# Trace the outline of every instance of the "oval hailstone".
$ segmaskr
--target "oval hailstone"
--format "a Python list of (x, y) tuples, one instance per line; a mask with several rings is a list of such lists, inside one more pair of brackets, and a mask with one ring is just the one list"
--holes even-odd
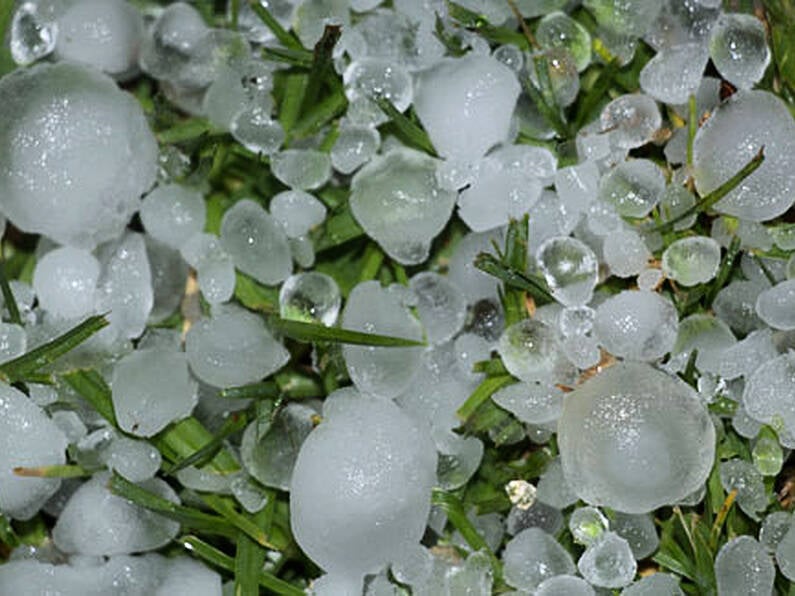
[(537, 527), (530, 527), (520, 532), (509, 541), (502, 555), (504, 569), (505, 581), (513, 587), (525, 591), (532, 592), (546, 579), (561, 575), (573, 575), (577, 571), (570, 554), (566, 551), (554, 537)]
[(43, 64), (15, 71), (0, 80), (0, 104), (3, 108), (0, 118), (0, 210), (18, 227), (27, 232), (43, 234), (62, 244), (91, 248), (102, 242), (118, 237), (139, 205), (139, 198), (155, 181), (157, 166), (157, 145), (139, 103), (130, 95), (119, 90), (112, 79), (89, 68), (67, 63)]
[(755, 310), (760, 319), (774, 329), (789, 330), (795, 329), (795, 280), (786, 280), (760, 293), (757, 298)]
[(508, 139), (513, 111), (520, 92), (520, 86), (515, 75), (509, 68), (493, 57), (471, 54), (455, 59), (446, 59), (420, 74), (414, 98), (414, 109), (440, 156), (469, 162), (479, 159), (493, 146)]
[(204, 198), (199, 191), (177, 184), (165, 184), (157, 187), (145, 197), (141, 204), (140, 211), (140, 216), (147, 233), (160, 242), (174, 249), (180, 249), (193, 235), (203, 232), (206, 216), (206, 208)]
[(785, 428), (790, 433), (795, 433), (795, 353), (789, 352), (769, 360), (756, 369), (747, 380), (744, 388), (742, 401), (748, 414), (751, 418), (763, 423), (771, 425), (775, 428)]
[(350, 207), (354, 217), (369, 236), (381, 245), (387, 254), (402, 264), (411, 265), (422, 263), (428, 256), (432, 240), (441, 232), (451, 216), (456, 197), (456, 192), (441, 189), (436, 179), (436, 160), (416, 151), (400, 147), (391, 151), (385, 155), (376, 157), (354, 176), (351, 183)]
[(25, 395), (11, 386), (0, 382), (0, 513), (15, 519), (29, 520), (59, 488), (61, 481), (56, 478), (26, 478), (15, 475), (13, 469), (19, 466), (40, 466), (64, 464), (67, 439), (62, 432), (43, 411)]
[(644, 513), (681, 500), (703, 485), (711, 469), (715, 448), (715, 430), (708, 413), (693, 390), (681, 381), (642, 363), (620, 363), (605, 370), (565, 396), (562, 416), (558, 422), (558, 438), (565, 477), (576, 494), (589, 504), (608, 507), (627, 513)]
[(711, 116), (697, 131), (693, 146), (694, 162), (693, 174), (698, 192), (703, 196), (714, 190), (734, 176), (764, 145), (765, 159), (762, 165), (714, 206), (716, 211), (751, 221), (766, 221), (782, 214), (795, 202), (795, 123), (784, 102), (774, 95), (765, 91), (739, 91), (718, 107)]
[(558, 344), (556, 333), (553, 328), (533, 319), (525, 319), (508, 327), (499, 338), (497, 349), (507, 370), (513, 375), (526, 382), (536, 382), (549, 384), (573, 382), (577, 372), (566, 358)]
[[(345, 389), (344, 393), (329, 396), (323, 422), (304, 441), (295, 463), (290, 488), (290, 524), (297, 542), (312, 560), (331, 575), (361, 588), (362, 577), (367, 573), (374, 573), (386, 563), (398, 559), (419, 543), (425, 529), (430, 508), (431, 489), (436, 484), (436, 450), (430, 436), (392, 402)], [(318, 504), (318, 495), (323, 495), (322, 503)]]
[(601, 178), (599, 189), (599, 198), (613, 206), (620, 215), (630, 217), (645, 217), (659, 201), (665, 190), (665, 178), (663, 172), (654, 162), (644, 159), (635, 159), (622, 162)]
[(90, 313), (95, 307), (95, 291), (100, 275), (100, 263), (89, 251), (70, 247), (62, 247), (51, 251), (39, 259), (34, 270), (33, 286), (40, 307), (57, 317), (76, 318)]
[(555, 299), (565, 306), (577, 306), (587, 304), (591, 300), (594, 288), (598, 280), (598, 270), (599, 264), (596, 256), (590, 247), (581, 241), (574, 238), (563, 236), (557, 236), (544, 241), (538, 249), (536, 255), (537, 262), (542, 271)]
[[(408, 387), (419, 368), (423, 348), (417, 347), (380, 347), (344, 345), (342, 350), (347, 369), (354, 384), (360, 391), (392, 399)], [(358, 284), (351, 292), (343, 311), (342, 328), (416, 340), (422, 340), (422, 330), (420, 324), (400, 302), (394, 294), (381, 287), (378, 281), (369, 281)]]
[(720, 246), (714, 239), (703, 236), (694, 236), (679, 239), (672, 243), (664, 252), (662, 256), (662, 270), (665, 276), (676, 281), (683, 286), (688, 287), (707, 282), (714, 278), (717, 273), (720, 263), (721, 251)]
[(192, 326), (186, 337), (186, 355), (192, 371), (201, 381), (216, 387), (239, 386), (257, 381), (271, 374), (286, 364), (289, 359), (289, 354), (285, 348), (273, 338), (258, 315), (240, 309), (221, 313), (209, 319), (204, 319)]

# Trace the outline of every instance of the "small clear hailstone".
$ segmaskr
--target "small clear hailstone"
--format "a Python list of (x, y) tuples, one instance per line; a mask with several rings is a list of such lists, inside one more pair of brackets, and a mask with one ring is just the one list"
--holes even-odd
[(718, 19), (713, 29), (709, 42), (709, 52), (713, 63), (722, 77), (740, 89), (748, 89), (761, 80), (771, 58), (771, 53), (767, 43), (764, 23), (754, 16), (749, 14), (724, 13)]
[(278, 221), (289, 238), (297, 238), (305, 236), (313, 227), (322, 223), (326, 215), (326, 207), (316, 198), (311, 194), (298, 190), (292, 190), (279, 193), (272, 198), (269, 207), (271, 216)]
[(25, 330), (22, 326), (16, 324), (0, 322), (0, 363), (6, 362), (20, 356), (26, 351), (27, 345), (27, 334)]
[(118, 473), (131, 482), (141, 482), (153, 477), (159, 469), (161, 464), (161, 453), (147, 441), (137, 440), (122, 436), (114, 438), (109, 446), (100, 454), (108, 468)]
[(177, 184), (165, 184), (157, 187), (145, 197), (141, 204), (140, 211), (141, 220), (148, 234), (171, 248), (180, 249), (193, 235), (203, 232), (206, 214), (206, 208), (203, 196), (200, 192)]
[(662, 126), (662, 117), (656, 102), (651, 97), (641, 94), (629, 94), (618, 97), (606, 105), (601, 114), (600, 121), (602, 130), (610, 133), (610, 139), (618, 148), (629, 149), (639, 147), (652, 140), (656, 132)]
[(594, 507), (588, 506), (575, 509), (572, 513), (569, 519), (568, 526), (574, 540), (578, 543), (587, 546), (599, 539), (609, 528), (609, 524), (608, 520), (600, 510)]
[(364, 59), (352, 61), (343, 74), (343, 81), (347, 98), (351, 101), (361, 97), (372, 99), (383, 98), (391, 102), (398, 111), (403, 112), (411, 105), (413, 98), (413, 88), (411, 75), (397, 63), (387, 60), (375, 58), (362, 58)]
[(280, 317), (287, 319), (292, 319), (307, 322), (318, 322), (331, 327), (336, 322), (341, 305), (341, 296), (339, 288), (335, 280), (322, 272), (312, 271), (297, 274), (290, 277), (282, 284), (279, 295)]
[(795, 529), (795, 524), (790, 523), (790, 528), (781, 539), (775, 549), (775, 558), (780, 570), (785, 577), (791, 581), (795, 581)]
[(180, 252), (185, 261), (196, 270), (198, 284), (205, 299), (211, 304), (216, 304), (225, 302), (231, 298), (233, 294), (236, 280), (235, 275), (235, 265), (231, 257), (223, 247), (218, 237), (213, 234), (195, 234), (182, 246)]
[(364, 126), (345, 125), (341, 127), (336, 141), (330, 152), (332, 164), (335, 170), (344, 174), (350, 174), (366, 163), (374, 156), (381, 144), (381, 138), (376, 128)]
[(277, 152), (286, 138), (286, 134), (280, 122), (271, 118), (270, 112), (257, 106), (250, 106), (236, 113), (230, 124), (230, 135), (248, 150), (265, 155), (271, 155)]
[(792, 514), (787, 511), (775, 511), (765, 516), (759, 531), (759, 541), (769, 553), (775, 553), (776, 549), (792, 526), (793, 518)]
[(465, 322), (467, 314), (467, 307), (465, 299), (458, 288), (448, 278), (432, 272), (421, 272), (412, 277), (410, 281), (410, 287), (417, 298), (417, 312), (426, 332), (428, 342), (434, 345), (446, 342), (453, 338), (461, 329)]
[(11, 24), (9, 46), (13, 60), (20, 65), (28, 65), (50, 54), (55, 47), (58, 30), (56, 21), (49, 15), (40, 13), (39, 2), (22, 2), (14, 13)]
[(578, 569), (585, 579), (593, 585), (604, 588), (619, 588), (629, 585), (634, 578), (637, 570), (637, 563), (627, 541), (614, 532), (604, 532), (601, 536), (589, 544), (577, 563)]
[(436, 179), (436, 161), (422, 153), (404, 148), (396, 148), (381, 156), (376, 157), (354, 175), (351, 185), (350, 207), (354, 217), (368, 235), (376, 241), (389, 255), (400, 263), (410, 265), (422, 263), (428, 256), (432, 240), (443, 230), (451, 215), (456, 198), (455, 192), (441, 188)]
[(773, 561), (762, 545), (750, 536), (744, 535), (732, 539), (721, 548), (716, 557), (714, 567), (717, 587), (720, 594), (733, 595), (766, 595), (772, 593), (776, 574)]
[(566, 384), (572, 382), (576, 375), (576, 371), (563, 354), (558, 344), (555, 331), (550, 327), (536, 320), (526, 319), (508, 327), (499, 338), (497, 349), (505, 366), (511, 374), (526, 382), (537, 382), (550, 384), (561, 383)]
[(625, 229), (609, 234), (605, 237), (602, 249), (605, 263), (609, 266), (611, 273), (619, 277), (629, 277), (639, 274), (647, 264), (651, 256), (649, 249), (641, 236), (635, 231), (631, 229)]
[(721, 485), (727, 493), (737, 489), (737, 503), (744, 512), (754, 519), (758, 519), (758, 513), (764, 510), (768, 504), (768, 497), (764, 483), (764, 477), (752, 463), (738, 458), (721, 462), (719, 466)]
[(597, 307), (594, 321), (593, 332), (606, 350), (615, 356), (635, 360), (651, 361), (662, 357), (674, 347), (677, 338), (678, 322), (677, 311), (671, 302), (655, 292), (626, 290), (606, 300)]
[(309, 149), (288, 149), (273, 155), (271, 159), (271, 169), (274, 176), (286, 185), (294, 189), (309, 190), (320, 188), (328, 181), (331, 175), (331, 160), (327, 153)]
[(665, 276), (684, 286), (688, 287), (708, 282), (716, 276), (719, 267), (721, 252), (720, 246), (714, 239), (704, 236), (695, 236), (675, 240), (664, 252), (662, 258), (662, 270)]
[(598, 261), (592, 249), (582, 241), (569, 237), (554, 237), (545, 241), (539, 248), (536, 255), (537, 262), (556, 300), (566, 306), (577, 306), (586, 304), (590, 301), (598, 279)]
[(95, 306), (95, 299), (94, 295), (100, 275), (100, 263), (89, 251), (70, 247), (61, 247), (49, 252), (37, 262), (33, 276), (33, 285), (40, 307), (55, 316), (68, 319), (80, 317), (92, 312)]
[(645, 159), (633, 159), (619, 164), (601, 178), (599, 190), (599, 198), (613, 206), (620, 215), (634, 218), (645, 217), (659, 201), (665, 189), (665, 178), (661, 169), (652, 161)]
[(578, 71), (581, 72), (587, 68), (591, 61), (592, 46), (590, 34), (582, 25), (563, 12), (555, 11), (544, 16), (538, 24), (535, 35), (538, 42), (543, 48), (563, 47), (569, 51), (573, 57)]
[(795, 280), (787, 280), (779, 283), (774, 286), (759, 293), (756, 301), (755, 310), (760, 319), (774, 329), (789, 330), (795, 329)]
[(564, 107), (571, 105), (576, 99), (580, 89), (580, 82), (575, 59), (568, 49), (561, 47), (554, 47), (533, 54), (526, 67), (531, 81), (539, 87), (538, 76), (539, 69), (546, 69), (554, 102), (558, 105)]
[(742, 399), (747, 413), (754, 419), (765, 424), (771, 425), (777, 429), (785, 429), (791, 433), (795, 433), (795, 385), (791, 382), (795, 375), (795, 353), (790, 351), (769, 360), (757, 368), (746, 381)]
[(555, 538), (546, 532), (536, 527), (531, 527), (516, 534), (513, 539), (508, 542), (502, 555), (505, 581), (513, 587), (520, 590), (532, 592), (546, 579), (560, 575), (574, 575), (576, 568), (570, 554), (565, 550)]
[(655, 552), (659, 546), (660, 540), (654, 518), (652, 514), (629, 514), (614, 511), (610, 521), (610, 529), (627, 540), (636, 560), (647, 558)]
[(693, 390), (681, 380), (641, 363), (620, 363), (608, 368), (580, 385), (565, 397), (563, 412), (558, 422), (558, 437), (564, 473), (573, 490), (587, 503), (630, 513), (644, 513), (678, 501), (702, 486), (708, 475), (713, 462), (715, 429), (709, 415)]
[(520, 421), (531, 424), (543, 424), (553, 422), (558, 419), (562, 411), (563, 399), (563, 391), (554, 385), (535, 383), (518, 383), (499, 390), (492, 397), (493, 401), (503, 408), (514, 414)]
[(702, 43), (686, 43), (661, 50), (645, 65), (640, 74), (640, 84), (643, 91), (647, 94), (662, 102), (669, 104), (679, 104), (687, 102), (690, 95), (696, 92), (702, 80), (703, 73), (708, 61), (709, 57)]

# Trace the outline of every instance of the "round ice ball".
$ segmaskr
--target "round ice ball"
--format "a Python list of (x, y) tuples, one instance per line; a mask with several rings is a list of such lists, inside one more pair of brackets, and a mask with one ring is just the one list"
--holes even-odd
[(681, 500), (704, 484), (712, 466), (715, 449), (715, 430), (708, 413), (693, 390), (683, 382), (646, 364), (621, 362), (587, 381), (565, 397), (562, 415), (558, 423), (558, 438), (565, 477), (576, 494), (587, 503), (629, 513), (644, 513)]
[(423, 534), (430, 509), (431, 490), (435, 483), (437, 459), (435, 447), (429, 435), (418, 427), (402, 410), (391, 401), (364, 395), (349, 389), (328, 398), (324, 421), (305, 440), (298, 455), (293, 472), (290, 497), (291, 528), (298, 543), (311, 559), (331, 575), (360, 581), (365, 574), (374, 572), (418, 543)]
[(138, 102), (130, 95), (121, 91), (109, 77), (87, 67), (66, 63), (52, 65), (44, 64), (16, 71), (0, 80), (0, 187), (0, 209), (18, 227), (27, 232), (43, 234), (62, 244), (91, 248), (104, 241), (118, 237), (137, 208), (140, 196), (154, 183), (157, 169), (157, 145)]

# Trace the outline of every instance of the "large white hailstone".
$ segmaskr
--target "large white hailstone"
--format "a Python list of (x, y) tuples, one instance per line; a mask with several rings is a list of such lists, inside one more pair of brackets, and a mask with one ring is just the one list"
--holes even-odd
[(392, 258), (403, 264), (414, 265), (421, 263), (428, 258), (432, 240), (443, 230), (451, 216), (457, 193), (440, 187), (436, 178), (437, 161), (420, 152), (400, 147), (374, 159), (355, 174), (351, 183), (350, 205), (352, 214), (368, 235), (381, 245)]
[(693, 389), (680, 380), (642, 363), (621, 363), (609, 368), (581, 385), (565, 397), (563, 412), (558, 422), (558, 438), (565, 477), (576, 494), (589, 504), (608, 507), (627, 513), (644, 513), (681, 500), (703, 485), (712, 467), (715, 449), (715, 429), (707, 411)]
[(84, 64), (97, 68), (116, 78), (125, 78), (137, 71), (138, 53), (143, 33), (143, 18), (136, 8), (123, 0), (82, 0), (70, 7), (57, 21), (58, 33), (55, 48), (56, 56), (61, 59)]
[(483, 156), (489, 148), (508, 139), (512, 114), (520, 91), (520, 86), (513, 71), (493, 57), (469, 54), (461, 58), (444, 60), (420, 75), (414, 99), (414, 107), (434, 146), (441, 156), (466, 161), (473, 161)]
[(56, 317), (75, 318), (89, 314), (95, 307), (95, 291), (100, 275), (100, 263), (89, 251), (70, 247), (61, 247), (49, 252), (37, 262), (33, 277), (33, 285), (40, 307)]
[(750, 536), (744, 535), (732, 539), (721, 548), (716, 557), (714, 567), (718, 590), (720, 594), (765, 594), (772, 593), (776, 574), (775, 567), (771, 557), (760, 543)]
[(311, 559), (326, 571), (336, 585), (345, 584), (360, 591), (363, 575), (377, 571), (386, 564), (401, 557), (419, 542), (424, 532), (430, 508), (431, 490), (436, 480), (436, 450), (430, 436), (391, 401), (364, 395), (349, 389), (328, 397), (324, 420), (303, 443), (293, 470), (290, 497), (291, 528), (298, 544)]
[(716, 210), (748, 221), (766, 221), (785, 213), (795, 201), (795, 121), (783, 101), (771, 93), (759, 90), (738, 92), (717, 108), (709, 119), (697, 131), (693, 146), (694, 168), (693, 173), (697, 189), (702, 196), (712, 192), (736, 174), (764, 146), (765, 159), (761, 166), (715, 205)]
[[(418, 347), (381, 347), (344, 345), (343, 354), (348, 371), (355, 386), (362, 391), (387, 398), (394, 398), (408, 387), (419, 368), (422, 348)], [(359, 283), (351, 292), (343, 312), (342, 327), (352, 330), (417, 340), (422, 340), (422, 329), (419, 323), (393, 293), (382, 288), (377, 281)]]
[(43, 64), (13, 72), (0, 80), (0, 202), (0, 210), (18, 227), (27, 232), (43, 234), (62, 244), (91, 248), (104, 241), (118, 237), (139, 205), (139, 198), (155, 181), (157, 166), (157, 145), (139, 104), (132, 96), (121, 91), (109, 77), (87, 67), (66, 63), (52, 65)]
[(56, 478), (25, 478), (13, 474), (14, 467), (32, 467), (63, 464), (68, 441), (62, 432), (33, 401), (13, 387), (0, 382), (0, 513), (16, 519), (30, 519), (58, 489), (62, 481)]
[[(167, 519), (156, 513), (144, 509), (121, 497), (114, 495), (108, 487), (111, 474), (104, 472), (96, 474), (79, 488), (68, 500), (53, 530), (53, 541), (61, 552), (96, 556), (133, 553), (157, 549), (171, 541), (179, 532), (179, 523)], [(152, 478), (139, 485), (145, 489), (174, 503), (179, 503), (179, 499), (171, 487), (160, 479)]]

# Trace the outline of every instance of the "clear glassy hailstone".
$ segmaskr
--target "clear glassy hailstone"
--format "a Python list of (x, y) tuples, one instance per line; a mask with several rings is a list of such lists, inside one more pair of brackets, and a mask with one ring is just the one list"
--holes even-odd
[(343, 80), (346, 96), (351, 102), (362, 97), (373, 100), (383, 98), (391, 102), (398, 111), (403, 112), (411, 105), (413, 97), (413, 89), (411, 75), (397, 64), (391, 61), (371, 58), (365, 58), (360, 60), (352, 61), (343, 74)]
[(592, 249), (581, 241), (574, 238), (561, 236), (548, 239), (539, 248), (536, 255), (536, 260), (556, 300), (566, 306), (577, 306), (587, 304), (591, 298), (598, 279), (598, 261)]
[(795, 329), (795, 280), (791, 279), (779, 283), (774, 286), (759, 293), (755, 305), (755, 310), (760, 319), (774, 329), (789, 330)]
[(665, 189), (665, 178), (661, 169), (652, 160), (640, 159), (634, 159), (620, 163), (607, 173), (600, 181), (599, 198), (613, 206), (620, 215), (634, 218), (645, 217), (659, 201)]
[[(418, 543), (424, 532), (430, 508), (431, 490), (436, 481), (436, 450), (428, 434), (392, 402), (348, 390), (344, 394), (328, 396), (334, 408), (326, 408), (324, 420), (303, 443), (293, 470), (290, 491), (290, 523), (297, 542), (313, 561), (329, 573), (360, 582), (364, 574), (375, 572), (386, 563), (399, 558)], [(324, 495), (320, 507), (317, 495)]]
[(91, 248), (104, 241), (118, 237), (139, 205), (140, 196), (154, 183), (157, 170), (157, 145), (138, 102), (130, 95), (120, 90), (112, 79), (94, 70), (73, 64), (61, 63), (53, 65), (44, 64), (13, 72), (0, 80), (0, 102), (4, 107), (0, 116), (0, 209), (17, 226), (25, 231), (44, 234), (62, 244)]
[(339, 135), (330, 153), (333, 168), (342, 174), (350, 174), (366, 163), (374, 156), (381, 144), (381, 138), (376, 128), (364, 126), (347, 125), (340, 128)]
[(769, 360), (756, 369), (746, 381), (742, 399), (746, 411), (751, 418), (780, 430), (786, 429), (788, 433), (795, 433), (795, 353), (789, 352)]
[(531, 56), (526, 67), (527, 73), (533, 83), (539, 88), (539, 69), (546, 69), (549, 82), (549, 87), (555, 104), (562, 107), (570, 106), (575, 100), (580, 90), (580, 82), (575, 59), (568, 49), (561, 47), (553, 47)]
[(645, 65), (640, 74), (640, 84), (643, 91), (649, 95), (662, 102), (670, 104), (679, 104), (686, 103), (690, 95), (696, 93), (702, 80), (702, 76), (708, 61), (709, 57), (705, 49), (701, 43), (686, 43), (661, 50)]
[(759, 595), (772, 593), (776, 573), (773, 561), (762, 545), (750, 536), (745, 535), (734, 538), (724, 545), (716, 555), (714, 567), (717, 587), (720, 594), (746, 594)]
[(720, 263), (720, 245), (711, 238), (703, 236), (694, 236), (676, 240), (665, 250), (662, 256), (662, 270), (665, 276), (684, 286), (688, 287), (707, 282), (714, 278), (717, 273)]
[(568, 50), (574, 58), (578, 72), (582, 72), (590, 64), (592, 48), (590, 35), (586, 29), (576, 21), (563, 12), (555, 11), (544, 16), (539, 23), (535, 35), (538, 42), (543, 48), (563, 47)]
[(56, 316), (68, 319), (75, 318), (91, 313), (95, 306), (95, 291), (100, 275), (100, 263), (89, 251), (68, 247), (61, 247), (47, 253), (37, 262), (33, 277), (33, 287), (41, 308)]
[(511, 374), (526, 382), (537, 382), (549, 384), (566, 383), (572, 382), (576, 374), (574, 367), (569, 363), (558, 344), (556, 334), (553, 328), (533, 319), (526, 319), (508, 327), (499, 338), (497, 349), (505, 366)]
[(749, 14), (725, 13), (719, 17), (713, 29), (709, 43), (709, 52), (713, 63), (722, 77), (740, 89), (749, 89), (762, 78), (771, 58), (771, 53), (767, 43), (764, 24), (757, 18)]
[(751, 221), (766, 221), (782, 214), (795, 202), (795, 121), (783, 101), (768, 91), (739, 91), (718, 107), (711, 116), (697, 131), (693, 146), (694, 158), (693, 174), (698, 191), (703, 196), (715, 190), (738, 172), (764, 147), (765, 160), (760, 166), (714, 206), (716, 211)]
[(570, 554), (566, 551), (554, 537), (538, 527), (529, 527), (515, 535), (507, 544), (502, 555), (504, 570), (505, 581), (513, 587), (523, 591), (532, 592), (545, 580), (551, 577), (562, 575), (574, 575), (577, 571)]
[(55, 46), (58, 31), (56, 21), (49, 15), (40, 13), (39, 3), (33, 2), (22, 2), (14, 13), (11, 23), (9, 46), (13, 60), (20, 65), (30, 64), (46, 56), (52, 52)]
[(658, 0), (626, 0), (619, 2), (612, 0), (585, 0), (584, 5), (594, 16), (598, 24), (615, 33), (630, 36), (639, 37), (646, 33), (662, 9), (663, 3)]
[(431, 243), (435, 236), (441, 232), (451, 216), (457, 193), (440, 188), (436, 179), (436, 160), (414, 150), (399, 148), (377, 157), (356, 173), (351, 183), (350, 205), (354, 217), (369, 236), (379, 243), (390, 256), (402, 264), (411, 265), (422, 263), (428, 256)]
[(282, 284), (279, 295), (280, 317), (287, 319), (292, 319), (307, 322), (317, 322), (327, 326), (335, 325), (341, 305), (341, 297), (339, 288), (334, 279), (323, 273), (315, 271), (310, 271), (291, 276)]
[(587, 503), (629, 513), (643, 513), (679, 501), (704, 484), (712, 466), (715, 448), (715, 430), (708, 413), (693, 390), (682, 381), (642, 363), (620, 363), (609, 368), (579, 386), (565, 397), (562, 415), (558, 422), (558, 437), (564, 473), (572, 489)]
[(600, 117), (601, 131), (610, 132), (610, 140), (618, 147), (625, 149), (630, 149), (642, 146), (651, 140), (656, 132), (662, 126), (662, 117), (656, 102), (651, 97), (641, 94), (628, 94), (619, 97), (608, 103), (603, 110)]
[(509, 68), (492, 57), (469, 54), (460, 58), (444, 60), (420, 75), (415, 93), (414, 107), (435, 148), (442, 157), (473, 161), (483, 156), (489, 148), (508, 139), (513, 111), (520, 92), (520, 86), (515, 75)]
[(147, 233), (160, 242), (174, 249), (180, 249), (194, 234), (201, 233), (204, 228), (206, 213), (205, 203), (202, 194), (197, 190), (176, 184), (165, 184), (157, 187), (145, 197), (141, 204), (140, 211), (140, 216)]

